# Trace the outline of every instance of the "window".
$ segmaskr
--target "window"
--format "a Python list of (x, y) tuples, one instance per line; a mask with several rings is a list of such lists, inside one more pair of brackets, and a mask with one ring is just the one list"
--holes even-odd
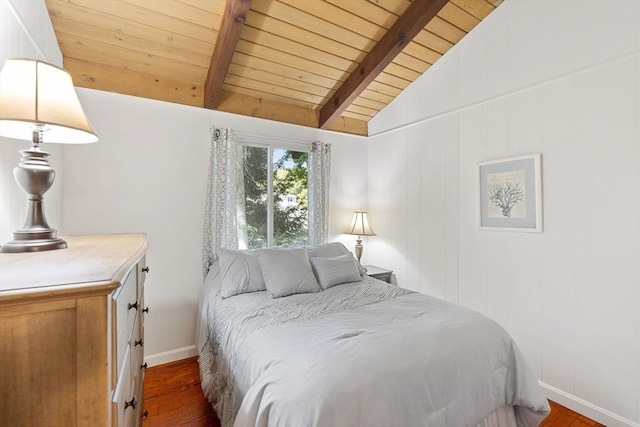
[(308, 166), (308, 153), (297, 148), (281, 147), (275, 145), (259, 146), (246, 144), (238, 147), (238, 160), (243, 186), (240, 190), (239, 199), (244, 200), (244, 208), (240, 207), (238, 214), (238, 223), (240, 232), (239, 241), (240, 248), (261, 248), (286, 244), (306, 244), (308, 240), (308, 204), (307, 200)]

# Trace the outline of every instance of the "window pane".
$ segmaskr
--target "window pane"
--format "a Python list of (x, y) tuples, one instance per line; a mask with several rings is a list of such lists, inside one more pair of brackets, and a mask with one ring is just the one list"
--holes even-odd
[(273, 149), (273, 190), (274, 210), (273, 214), (274, 222), (274, 245), (291, 244), (306, 244), (308, 240), (307, 203), (307, 187), (308, 153), (281, 149)]
[[(238, 158), (242, 160), (242, 166), (244, 186), (244, 212), (239, 205), (238, 214), (239, 243), (242, 249), (245, 241), (248, 248), (262, 248), (267, 247), (267, 203), (268, 199), (267, 166), (268, 148), (242, 146)], [(246, 236), (243, 235), (246, 228)], [(242, 199), (241, 194), (238, 199)]]

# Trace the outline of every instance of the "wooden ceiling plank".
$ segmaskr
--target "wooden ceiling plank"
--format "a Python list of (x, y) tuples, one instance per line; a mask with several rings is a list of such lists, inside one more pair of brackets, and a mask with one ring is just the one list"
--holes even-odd
[(364, 56), (361, 50), (353, 48), (337, 41), (319, 35), (308, 30), (274, 18), (266, 15), (252, 8), (251, 12), (247, 17), (247, 21), (245, 27), (249, 26), (274, 35), (284, 38), (288, 38), (306, 46), (319, 50), (350, 61), (353, 61)]
[(141, 55), (136, 51), (115, 47), (111, 45), (92, 41), (87, 39), (80, 41), (74, 36), (63, 33), (57, 33), (58, 43), (64, 55), (64, 59), (73, 58), (105, 65), (117, 66), (124, 69), (171, 78), (183, 81), (190, 81), (200, 83), (204, 82), (207, 71), (206, 67), (199, 67), (195, 65), (186, 66), (181, 62), (155, 55)]
[(303, 44), (291, 39), (289, 39), (276, 35), (245, 25), (241, 38), (247, 41), (269, 47), (272, 47), (284, 52), (323, 64), (329, 64), (333, 67), (343, 71), (355, 68), (353, 61), (348, 60)]
[(78, 60), (73, 58), (65, 58), (64, 63), (65, 68), (73, 77), (74, 85), (87, 88), (133, 96), (141, 97), (180, 104), (202, 107), (203, 101), (202, 95), (203, 89), (201, 85), (195, 85), (191, 82), (162, 77), (152, 74), (142, 73), (115, 66), (100, 64)]
[(466, 11), (475, 17), (479, 20), (483, 20), (487, 16), (496, 8), (489, 2), (485, 0), (480, 1), (478, 0), (450, 0), (450, 3), (454, 4), (459, 7)]
[(391, 74), (385, 73), (384, 71), (379, 74), (375, 80), (379, 82), (393, 87), (402, 90), (408, 86), (411, 82), (410, 80), (406, 80), (395, 76)]
[(464, 31), (452, 24), (441, 18), (437, 16), (427, 24), (425, 28), (429, 31), (445, 39), (454, 44), (460, 41), (466, 34)]
[(425, 71), (432, 65), (428, 62), (422, 61), (410, 55), (408, 55), (402, 51), (397, 56), (394, 61), (396, 63), (400, 65), (415, 71), (421, 74)]
[(249, 96), (261, 99), (265, 99), (273, 101), (301, 107), (312, 110), (316, 110), (315, 104), (295, 99), (285, 98), (272, 93), (260, 91), (242, 86), (236, 86), (225, 82), (223, 91), (231, 92)]
[(137, 22), (137, 23), (162, 30), (164, 30), (209, 43), (214, 44), (216, 39), (216, 23), (214, 19), (210, 27), (205, 27), (193, 24), (175, 17), (169, 16), (119, 0), (97, 1), (93, 1), (89, 2), (76, 0), (45, 0), (48, 8), (57, 2), (62, 7), (66, 8), (70, 6), (75, 6), (84, 12), (87, 16), (97, 12), (113, 16), (125, 21)]
[(369, 118), (374, 116), (379, 110), (367, 108), (367, 107), (360, 106), (353, 104), (352, 104), (344, 111), (346, 112), (360, 114), (369, 117)]
[(205, 68), (207, 67), (210, 60), (210, 55), (205, 55), (190, 51), (186, 51), (180, 48), (166, 44), (139, 38), (121, 33), (110, 31), (91, 24), (77, 21), (73, 21), (57, 16), (51, 20), (57, 28), (61, 29), (57, 34), (62, 34), (109, 45), (118, 48), (126, 49), (138, 52), (142, 56), (153, 55), (185, 63), (185, 67), (190, 65), (194, 65)]
[(361, 17), (369, 21), (377, 24), (388, 30), (394, 24), (398, 17), (399, 16), (375, 4), (367, 1), (356, 1), (334, 0), (325, 0), (325, 2), (330, 3), (338, 7), (348, 11), (353, 14)]
[(486, 0), (490, 3), (495, 7), (497, 7), (504, 1), (502, 0)]
[(266, 0), (253, 0), (252, 9), (275, 18), (299, 28), (310, 31), (316, 34), (333, 40), (361, 51), (370, 51), (376, 44), (374, 40), (363, 36), (347, 28), (337, 25), (330, 21), (319, 19), (312, 15), (301, 10), (278, 1)]
[(419, 77), (421, 73), (402, 66), (394, 62), (392, 62), (385, 68), (384, 72), (409, 81), (413, 81)]
[(238, 43), (237, 47), (237, 51), (250, 56), (255, 56), (263, 59), (268, 60), (297, 69), (313, 73), (317, 73), (331, 79), (339, 81), (344, 81), (349, 74), (329, 66), (312, 61), (297, 57), (293, 57), (283, 52), (268, 47), (250, 43), (241, 39)]
[(377, 92), (366, 88), (358, 98), (365, 98), (373, 101), (382, 103), (386, 105), (392, 102), (394, 98), (393, 96), (384, 94), (380, 92)]
[(234, 53), (251, 4), (251, 0), (227, 0), (225, 9), (212, 58), (205, 82), (204, 104), (205, 108), (216, 109), (218, 103), (220, 99), (223, 84)]
[(400, 16), (404, 14), (410, 5), (411, 0), (369, 0), (369, 2), (373, 3), (386, 10), (398, 16)]
[(437, 15), (439, 16), (467, 33), (473, 29), (480, 21), (480, 20), (465, 10), (450, 2), (448, 2)]
[[(80, 23), (110, 32), (112, 37), (134, 38), (161, 46), (170, 51), (175, 49), (197, 55), (209, 56), (213, 49), (214, 44), (205, 42), (181, 35), (120, 18), (97, 11), (90, 12), (71, 4), (62, 6), (59, 0), (47, 0), (47, 6), (55, 31), (66, 30), (67, 26), (76, 23)], [(71, 33), (72, 31), (65, 31)]]
[(301, 81), (319, 86), (329, 90), (335, 87), (337, 80), (327, 78), (318, 74), (311, 73), (303, 70), (295, 69), (291, 67), (277, 63), (253, 56), (250, 56), (236, 50), (232, 63), (240, 66), (251, 68), (262, 71), (270, 72), (287, 78)]
[(341, 117), (346, 117), (367, 122), (371, 119), (371, 116), (359, 114), (354, 112), (348, 111), (344, 111)]
[(414, 36), (432, 20), (442, 7), (446, 4), (447, 0), (414, 1), (401, 17), (366, 57), (359, 66), (342, 85), (328, 103), (324, 105), (320, 112), (320, 127), (325, 128), (342, 113), (353, 99), (357, 98), (360, 94), (375, 78), (397, 55)]
[(450, 42), (435, 34), (423, 29), (413, 40), (413, 41), (422, 45), (441, 54), (446, 53), (454, 44)]
[[(141, 9), (146, 9), (155, 13), (158, 13), (193, 24), (208, 28), (217, 20), (213, 18), (214, 13), (184, 3), (179, 1), (164, 1), (134, 0), (121, 0), (122, 2), (137, 6)], [(211, 1), (211, 6), (216, 6), (219, 0)], [(220, 10), (216, 15), (221, 16)], [(221, 5), (224, 6), (224, 1)]]
[(225, 84), (241, 87), (245, 87), (249, 89), (280, 96), (281, 97), (296, 100), (303, 101), (316, 106), (323, 102), (327, 97), (306, 92), (302, 92), (290, 87), (265, 82), (261, 80), (256, 80), (245, 77), (240, 77), (232, 74), (228, 74), (225, 80)]
[[(353, 13), (345, 9), (324, 1), (310, 1), (290, 0), (278, 0), (281, 2), (287, 4), (324, 21), (332, 23), (356, 33), (364, 37), (378, 42), (386, 32), (387, 28), (368, 20), (362, 18), (359, 13)], [(350, 3), (361, 3), (352, 1)]]
[(363, 107), (369, 108), (373, 110), (379, 111), (383, 109), (387, 104), (379, 102), (365, 98), (362, 96), (360, 96), (353, 101), (352, 105), (362, 106)]
[(180, 2), (202, 10), (222, 15), (224, 11), (225, 7), (225, 0), (176, 0)]
[(429, 64), (434, 64), (442, 55), (435, 51), (418, 43), (411, 42), (401, 51), (404, 53)]

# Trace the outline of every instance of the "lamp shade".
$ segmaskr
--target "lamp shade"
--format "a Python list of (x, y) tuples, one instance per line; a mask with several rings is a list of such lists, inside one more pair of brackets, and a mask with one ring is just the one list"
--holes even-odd
[(374, 236), (376, 235), (370, 227), (368, 219), (367, 212), (361, 211), (354, 211), (354, 213), (350, 223), (345, 229), (344, 233), (353, 235), (364, 236)]
[(98, 140), (81, 106), (74, 88), (71, 76), (63, 69), (41, 61), (29, 59), (7, 59), (0, 73), (0, 136), (31, 141), (34, 128), (39, 127), (43, 129), (42, 142), (67, 143), (90, 143)]

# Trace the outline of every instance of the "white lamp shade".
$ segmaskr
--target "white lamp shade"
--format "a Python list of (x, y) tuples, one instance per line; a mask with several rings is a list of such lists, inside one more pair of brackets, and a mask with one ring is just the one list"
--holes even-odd
[(31, 141), (35, 125), (44, 126), (43, 142), (66, 143), (90, 143), (98, 140), (81, 106), (74, 88), (71, 76), (63, 69), (41, 61), (26, 59), (7, 59), (0, 73), (0, 136)]
[(368, 219), (367, 212), (361, 211), (355, 211), (351, 220), (351, 221), (344, 231), (347, 234), (362, 236), (374, 236), (376, 235), (370, 227)]

